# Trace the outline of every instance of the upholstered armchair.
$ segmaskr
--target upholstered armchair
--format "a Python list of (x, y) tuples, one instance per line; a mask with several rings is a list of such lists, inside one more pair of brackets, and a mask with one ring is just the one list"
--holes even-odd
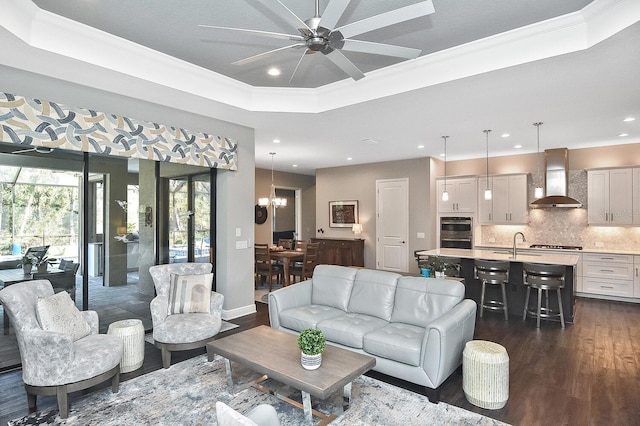
[(57, 395), (60, 418), (66, 418), (69, 412), (68, 393), (88, 388), (111, 378), (113, 393), (118, 392), (119, 385), (120, 365), (123, 352), (123, 341), (117, 337), (98, 333), (98, 314), (94, 311), (78, 311), (66, 292), (55, 298), (67, 303), (53, 305), (49, 319), (54, 321), (63, 317), (66, 312), (71, 312), (74, 319), (81, 322), (82, 331), (78, 332), (77, 327), (71, 332), (66, 331), (70, 328), (65, 324), (66, 330), (49, 331), (53, 328), (43, 319), (45, 315), (42, 311), (42, 300), (50, 300), (55, 293), (49, 280), (33, 280), (10, 285), (0, 291), (0, 300), (14, 327), (19, 348), (22, 364), (22, 376), (28, 399), (28, 404), (31, 411), (35, 410), (37, 395)]
[[(169, 368), (171, 361), (171, 352), (193, 349), (203, 347), (219, 333), (222, 323), (222, 310), (224, 295), (211, 291), (212, 269), (212, 263), (173, 263), (175, 264), (157, 265), (149, 268), (155, 287), (157, 295), (150, 303), (153, 326), (153, 337), (155, 344), (162, 352), (163, 368)], [(211, 279), (207, 280), (197, 276), (209, 274)]]

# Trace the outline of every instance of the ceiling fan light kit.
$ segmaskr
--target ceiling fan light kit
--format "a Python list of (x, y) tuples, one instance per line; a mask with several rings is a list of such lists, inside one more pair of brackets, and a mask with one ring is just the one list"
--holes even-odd
[(257, 36), (287, 40), (297, 42), (294, 44), (278, 48), (233, 62), (234, 65), (243, 65), (270, 57), (279, 52), (294, 48), (304, 48), (304, 51), (295, 68), (289, 81), (291, 82), (298, 71), (306, 54), (320, 52), (346, 74), (355, 80), (362, 79), (366, 75), (349, 59), (341, 51), (347, 51), (396, 57), (404, 59), (416, 59), (422, 50), (399, 46), (351, 39), (352, 37), (434, 13), (433, 0), (427, 0), (341, 26), (336, 28), (338, 22), (351, 2), (351, 0), (330, 0), (321, 16), (319, 12), (319, 0), (315, 0), (315, 16), (304, 21), (279, 0), (258, 0), (265, 6), (271, 9), (298, 31), (299, 35), (211, 25), (198, 25), (203, 29), (234, 31)]

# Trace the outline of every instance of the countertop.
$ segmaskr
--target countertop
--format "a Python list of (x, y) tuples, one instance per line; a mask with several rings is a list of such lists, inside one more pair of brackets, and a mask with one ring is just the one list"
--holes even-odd
[(541, 251), (539, 254), (530, 254), (518, 253), (516, 259), (511, 258), (512, 254), (510, 251), (504, 254), (504, 248), (500, 248), (500, 253), (493, 249), (484, 250), (474, 249), (460, 249), (442, 248), (438, 249), (428, 250), (417, 252), (418, 255), (433, 256), (439, 256), (489, 260), (503, 260), (513, 262), (540, 263), (545, 264), (554, 264), (576, 266), (580, 259), (580, 255), (572, 254), (545, 253)]
[[(524, 244), (517, 244), (517, 249), (522, 250), (549, 251), (567, 253), (573, 253), (577, 254), (582, 253), (595, 253), (610, 254), (633, 255), (640, 255), (640, 249), (632, 250), (624, 250), (608, 248), (584, 248), (581, 250), (569, 250), (545, 248), (531, 248), (528, 243)], [(512, 250), (512, 246), (491, 244), (487, 245), (481, 244), (483, 245), (476, 245), (476, 248), (482, 250)]]

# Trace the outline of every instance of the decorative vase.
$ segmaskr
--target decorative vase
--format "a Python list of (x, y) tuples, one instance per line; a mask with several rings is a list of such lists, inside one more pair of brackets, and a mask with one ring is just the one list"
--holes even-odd
[(301, 352), (301, 363), (304, 369), (310, 370), (314, 370), (320, 367), (322, 359), (322, 354), (310, 355), (304, 354), (306, 353)]
[(23, 271), (24, 275), (28, 275), (31, 274), (32, 268), (32, 264), (23, 264)]
[(441, 279), (445, 278), (445, 276), (444, 271), (436, 271), (435, 273), (435, 277), (438, 278), (443, 278)]
[(37, 267), (37, 272), (40, 273), (46, 273), (47, 271), (48, 264), (46, 263), (42, 263), (44, 264), (39, 264)]
[(420, 268), (422, 278), (423, 277), (430, 277), (431, 273), (430, 275), (431, 272), (429, 268)]

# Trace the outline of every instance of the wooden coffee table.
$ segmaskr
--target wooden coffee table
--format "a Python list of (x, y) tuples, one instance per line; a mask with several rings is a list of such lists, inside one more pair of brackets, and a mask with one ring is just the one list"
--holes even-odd
[[(336, 418), (336, 414), (328, 415), (312, 409), (310, 396), (325, 399), (341, 388), (345, 399), (344, 410), (349, 407), (352, 381), (375, 366), (376, 358), (328, 345), (323, 354), (321, 367), (315, 370), (306, 370), (301, 366), (299, 349), (297, 343), (297, 336), (290, 333), (279, 331), (264, 325), (212, 341), (207, 344), (208, 360), (212, 361), (215, 353), (224, 357), (228, 383), (233, 394), (234, 388), (230, 361), (237, 362), (263, 375), (251, 384), (256, 388), (272, 394), (285, 401), (303, 409), (307, 423), (312, 424), (314, 414), (323, 420), (318, 424), (327, 424)], [(270, 378), (301, 391), (303, 404), (271, 391), (259, 383)]]

